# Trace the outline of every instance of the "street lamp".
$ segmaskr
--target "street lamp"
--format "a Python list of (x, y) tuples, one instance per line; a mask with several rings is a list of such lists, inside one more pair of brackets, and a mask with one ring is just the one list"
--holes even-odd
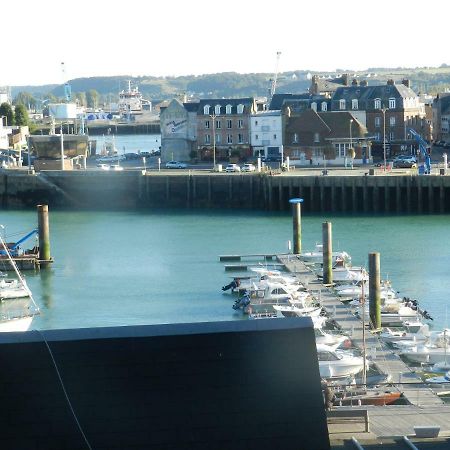
[(382, 108), (383, 118), (383, 148), (384, 166), (384, 172), (386, 172), (386, 127), (385, 118), (386, 108)]
[(350, 119), (349, 127), (350, 135), (350, 146), (349, 151), (351, 159), (351, 167), (353, 170), (353, 158), (354, 158), (353, 154), (352, 137), (352, 123), (355, 121), (352, 119)]
[(216, 141), (215, 124), (215, 120), (217, 116), (214, 114), (210, 115), (210, 116), (212, 119), (213, 137), (213, 170), (215, 170), (216, 162)]

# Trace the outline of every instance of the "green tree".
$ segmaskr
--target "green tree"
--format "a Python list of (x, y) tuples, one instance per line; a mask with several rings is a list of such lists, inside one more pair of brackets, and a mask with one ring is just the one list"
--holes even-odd
[(91, 89), (86, 93), (86, 97), (87, 105), (89, 108), (97, 108), (99, 100), (99, 93), (95, 89)]
[(35, 98), (28, 92), (19, 92), (14, 99), (13, 102), (14, 105), (22, 104), (23, 105), (29, 109), (35, 109), (37, 102)]
[(87, 97), (85, 92), (78, 92), (75, 94), (75, 98), (79, 105), (84, 106), (88, 105), (87, 104)]
[(15, 125), (21, 126), (25, 126), (29, 124), (29, 119), (28, 112), (26, 108), (23, 104), (17, 104), (15, 108)]
[(5, 124), (5, 119), (2, 119), (4, 124), (9, 126), (14, 124), (14, 113), (12, 108), (10, 104), (5, 102), (0, 105), (0, 116), (2, 116), (6, 117), (6, 122)]

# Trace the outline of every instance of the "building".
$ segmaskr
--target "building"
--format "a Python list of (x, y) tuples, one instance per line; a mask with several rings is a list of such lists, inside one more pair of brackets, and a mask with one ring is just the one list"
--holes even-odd
[(433, 141), (439, 141), (450, 142), (450, 93), (442, 93), (437, 95), (437, 96), (434, 100), (432, 108), (433, 108)]
[(415, 151), (415, 142), (408, 132), (409, 127), (417, 132), (426, 140), (431, 140), (431, 121), (427, 119), (424, 106), (417, 95), (411, 88), (408, 80), (403, 80), (401, 84), (395, 84), (393, 80), (388, 80), (386, 85), (368, 86), (366, 82), (358, 83), (355, 79), (350, 86), (340, 87), (335, 91), (331, 101), (331, 111), (351, 111), (352, 115), (365, 125), (373, 142), (373, 156), (383, 158), (383, 144), (385, 140), (388, 157), (403, 153)]
[(174, 99), (165, 107), (162, 106), (160, 112), (161, 142), (161, 159), (165, 162), (171, 160), (184, 161), (188, 161), (192, 159), (197, 149), (197, 119), (198, 103), (185, 103), (178, 99)]
[(308, 92), (312, 95), (322, 95), (327, 97), (331, 97), (338, 88), (344, 86), (349, 86), (349, 78), (350, 78), (348, 74), (341, 74), (343, 75), (330, 79), (326, 78), (322, 78), (317, 75), (313, 75), (311, 79), (311, 84)]
[(252, 98), (240, 98), (236, 99), (206, 99), (200, 100), (197, 117), (197, 146), (199, 159), (203, 161), (228, 161), (232, 158), (244, 160), (253, 156), (250, 141), (250, 119), (251, 115), (256, 113), (257, 109), (256, 101)]
[(339, 112), (317, 112), (311, 108), (295, 115), (291, 114), (290, 108), (286, 108), (286, 124), (284, 138), (284, 155), (289, 157), (292, 164), (297, 165), (346, 165), (371, 163), (371, 144), (367, 137), (367, 129), (349, 112), (345, 111)]
[(269, 110), (251, 115), (250, 120), (250, 134), (251, 136), (250, 141), (253, 152), (253, 156), (273, 156), (282, 154), (283, 150), (283, 134), (282, 115), (280, 110)]

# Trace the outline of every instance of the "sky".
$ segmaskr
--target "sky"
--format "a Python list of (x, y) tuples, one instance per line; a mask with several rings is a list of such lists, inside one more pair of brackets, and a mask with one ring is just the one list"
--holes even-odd
[(341, 2), (334, 0), (307, 1), (291, 0), (233, 0), (221, 1), (199, 0), (129, 0), (125, 2), (98, 0), (77, 0), (73, 2), (23, 0), (19, 2), (4, 1), (0, 6), (0, 27), (4, 38), (0, 60), (0, 86), (59, 84), (71, 79), (83, 77), (126, 75), (133, 76), (167, 76), (196, 75), (223, 72), (253, 73), (257, 72), (274, 73), (277, 67), (277, 52), (281, 52), (278, 64), (279, 72), (298, 70), (330, 72), (340, 69), (364, 70), (370, 67), (436, 67), (444, 63), (450, 64), (447, 27), (443, 25), (450, 14), (450, 2), (446, 0), (409, 1), (379, 0), (372, 2), (352, 0)]

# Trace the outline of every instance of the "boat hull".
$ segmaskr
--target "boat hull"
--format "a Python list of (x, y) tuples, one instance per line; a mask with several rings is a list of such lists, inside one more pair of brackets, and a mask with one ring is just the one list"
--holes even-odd
[(0, 320), (0, 332), (22, 332), (27, 331), (30, 327), (33, 320), (33, 316), (28, 316), (26, 317), (12, 318), (5, 320)]

